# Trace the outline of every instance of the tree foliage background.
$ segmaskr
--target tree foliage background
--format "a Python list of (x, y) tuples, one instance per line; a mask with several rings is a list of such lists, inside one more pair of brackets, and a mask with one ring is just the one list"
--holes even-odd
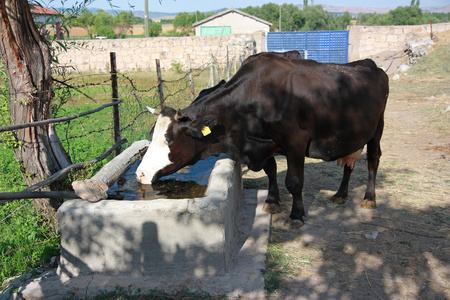
[[(250, 6), (239, 9), (249, 14), (272, 23), (271, 31), (279, 31), (280, 12), (281, 10), (281, 31), (345, 30), (351, 24), (371, 26), (410, 25), (427, 24), (431, 21), (434, 23), (449, 22), (449, 13), (431, 13), (422, 11), (419, 0), (412, 0), (410, 6), (400, 6), (390, 11), (386, 14), (370, 14), (360, 13), (356, 17), (347, 12), (340, 14), (329, 13), (320, 5), (307, 5), (309, 1), (305, 0), (302, 8), (293, 4), (282, 4), (268, 3), (261, 6)], [(88, 32), (91, 39), (96, 35), (105, 36), (109, 38), (123, 38), (132, 35), (132, 26), (136, 24), (144, 24), (144, 19), (134, 16), (131, 11), (122, 11), (112, 15), (102, 10), (98, 10), (95, 14), (86, 9), (74, 19), (73, 25), (85, 28)], [(181, 12), (172, 20), (167, 19), (160, 22), (149, 20), (149, 32), (151, 37), (162, 35), (161, 23), (172, 23), (175, 29), (163, 34), (173, 36), (194, 35), (193, 24), (215, 14), (215, 12), (204, 13), (197, 11), (193, 13)]]
[[(412, 0), (410, 6), (400, 6), (386, 14), (368, 14), (360, 13), (357, 17), (353, 17), (347, 12), (340, 14), (335, 14), (326, 12), (321, 5), (305, 5), (301, 10), (297, 5), (289, 4), (285, 4), (281, 5), (281, 31), (303, 31), (326, 30), (345, 30), (355, 18), (355, 25), (367, 25), (371, 26), (390, 25), (407, 25), (428, 24), (432, 19), (433, 23), (449, 22), (449, 14), (423, 12), (419, 6), (420, 2)], [(279, 31), (280, 6), (273, 3), (268, 3), (257, 7), (249, 6), (240, 10), (270, 22), (273, 24), (271, 31)]]

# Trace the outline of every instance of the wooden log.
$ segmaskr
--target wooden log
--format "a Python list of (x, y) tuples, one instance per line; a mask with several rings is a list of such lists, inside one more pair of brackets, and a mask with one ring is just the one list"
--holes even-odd
[(105, 184), (95, 181), (91, 179), (87, 179), (82, 181), (75, 181), (71, 184), (77, 196), (88, 202), (97, 202), (105, 199), (109, 196), (106, 193), (109, 187)]

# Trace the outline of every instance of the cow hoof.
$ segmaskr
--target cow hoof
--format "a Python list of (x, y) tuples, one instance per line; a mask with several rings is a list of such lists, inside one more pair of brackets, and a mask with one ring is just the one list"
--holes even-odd
[(264, 203), (264, 205), (262, 209), (265, 212), (273, 214), (275, 213), (279, 213), (280, 211), (280, 205), (275, 203)]
[(370, 200), (364, 199), (366, 200), (363, 200), (361, 204), (361, 208), (370, 209), (374, 209), (376, 206), (376, 202), (374, 200)]
[(333, 196), (330, 198), (330, 202), (334, 204), (345, 204), (346, 201), (345, 198), (344, 198), (337, 196)]
[(296, 229), (302, 227), (304, 224), (305, 223), (301, 220), (295, 219), (291, 219), (289, 218), (285, 223), (285, 225), (291, 229)]

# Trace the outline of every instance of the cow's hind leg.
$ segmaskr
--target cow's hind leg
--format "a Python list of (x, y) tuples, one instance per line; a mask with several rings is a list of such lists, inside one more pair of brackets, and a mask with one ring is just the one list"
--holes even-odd
[(338, 190), (335, 195), (334, 195), (330, 198), (330, 202), (334, 203), (335, 204), (344, 204), (346, 199), (348, 195), (348, 189), (350, 177), (352, 170), (349, 166), (345, 165), (344, 168), (344, 172), (342, 180)]
[(369, 174), (367, 187), (363, 202), (361, 204), (362, 208), (372, 209), (376, 207), (376, 203), (375, 184), (379, 162), (381, 155), (380, 141), (381, 139), (383, 128), (383, 117), (379, 122), (377, 130), (373, 138), (368, 142), (367, 146), (368, 168), (368, 172)]
[(264, 167), (264, 170), (268, 177), (269, 181), (269, 187), (268, 194), (267, 198), (263, 207), (263, 211), (270, 213), (276, 213), (280, 211), (280, 199), (278, 186), (277, 181), (277, 167), (276, 162), (274, 157), (272, 157), (267, 160)]

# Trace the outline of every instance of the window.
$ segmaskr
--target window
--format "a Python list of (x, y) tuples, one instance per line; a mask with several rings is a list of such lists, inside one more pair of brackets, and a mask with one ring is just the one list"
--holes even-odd
[(226, 35), (230, 35), (231, 33), (231, 26), (202, 26), (201, 29), (201, 36), (207, 36)]

